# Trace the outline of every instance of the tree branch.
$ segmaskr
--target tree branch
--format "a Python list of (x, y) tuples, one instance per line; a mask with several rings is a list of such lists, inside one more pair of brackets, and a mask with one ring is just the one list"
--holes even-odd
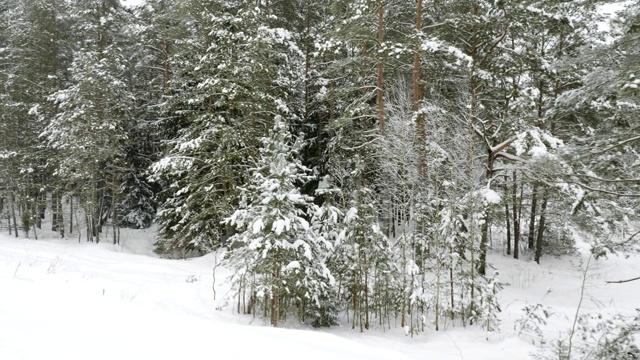
[(624, 283), (631, 282), (635, 281), (640, 280), (640, 276), (633, 278), (624, 280), (610, 281), (606, 281), (606, 283)]

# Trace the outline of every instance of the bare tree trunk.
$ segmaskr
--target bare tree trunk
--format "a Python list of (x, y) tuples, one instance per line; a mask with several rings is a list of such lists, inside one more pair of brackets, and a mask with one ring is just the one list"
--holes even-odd
[(275, 265), (273, 269), (273, 275), (271, 301), (271, 325), (275, 327), (277, 326), (279, 318), (280, 299), (279, 295), (280, 281), (279, 255), (276, 252), (275, 261)]
[(546, 210), (548, 201), (548, 191), (545, 191), (542, 202), (540, 211), (540, 215), (538, 229), (536, 244), (535, 251), (535, 255), (534, 259), (536, 263), (540, 264), (541, 254), (542, 256), (543, 240), (543, 235), (545, 227), (546, 214)]
[(115, 203), (112, 207), (112, 224), (113, 244), (115, 245), (119, 244), (118, 238), (117, 235), (117, 216), (115, 207)]
[(70, 230), (69, 233), (72, 234), (73, 232), (73, 215), (74, 211), (73, 206), (73, 194), (72, 194), (69, 196), (70, 208), (69, 226)]
[(10, 213), (8, 213), (7, 216), (7, 220), (9, 235), (11, 236), (13, 233), (11, 224), (11, 220), (12, 218)]
[(52, 213), (51, 220), (51, 230), (55, 232), (58, 230), (58, 208), (59, 210), (58, 203), (59, 202), (58, 195), (58, 190), (56, 189), (52, 191), (51, 198), (51, 209)]
[(45, 217), (46, 209), (46, 191), (43, 195), (35, 191), (33, 198), (33, 205), (34, 223), (37, 228), (40, 229), (42, 228), (42, 221)]
[(520, 235), (520, 221), (519, 223), (520, 218), (518, 214), (519, 209), (517, 199), (517, 174), (515, 170), (513, 172), (512, 201), (513, 203), (513, 227), (514, 231), (513, 235), (514, 239), (513, 246), (513, 255), (515, 259), (519, 259), (519, 251), (520, 243), (519, 245)]
[[(453, 268), (453, 264), (451, 264), (449, 268), (450, 291), (450, 315), (452, 322), (455, 318), (454, 303), (455, 303), (454, 290), (454, 279)], [(454, 251), (452, 246), (451, 248), (450, 246), (450, 255), (452, 255)]]
[(103, 205), (102, 202), (102, 198), (100, 194), (100, 190), (98, 188), (98, 182), (96, 182), (95, 196), (93, 200), (95, 203), (94, 210), (92, 216), (92, 225), (93, 235), (95, 239), (96, 244), (100, 242), (101, 224), (101, 210)]
[(511, 255), (511, 223), (509, 206), (508, 201), (505, 201), (505, 208), (506, 228), (506, 253), (507, 255)]
[(63, 199), (62, 195), (58, 190), (57, 195), (57, 207), (56, 211), (58, 215), (57, 218), (57, 227), (61, 238), (65, 238), (64, 214), (62, 205), (63, 201)]
[[(383, 86), (384, 66), (383, 57), (380, 51), (378, 54), (379, 58), (378, 60), (377, 83), (377, 91), (378, 119), (379, 128), (381, 134), (384, 134), (385, 128), (384, 99), (383, 101)], [(384, 14), (383, 1), (381, 0), (377, 0), (378, 14), (378, 46), (380, 50), (383, 44), (384, 36)]]
[[(418, 112), (416, 116), (416, 129), (418, 145), (418, 172), (420, 176), (424, 176), (426, 172), (426, 120), (424, 115), (420, 111), (422, 102), (424, 97), (421, 84), (421, 72), (420, 45), (419, 41), (415, 45), (412, 80), (414, 111)], [(422, 32), (422, 0), (416, 0), (417, 4), (416, 9), (416, 33), (419, 34)]]
[(13, 218), (13, 224), (15, 236), (17, 238), (19, 237), (17, 221), (17, 218), (15, 208), (15, 201), (16, 197), (14, 192), (12, 195), (11, 208), (11, 210)]
[(403, 286), (402, 290), (403, 292), (402, 296), (401, 313), (401, 327), (404, 328), (406, 324), (406, 315), (408, 304), (407, 294), (405, 293), (407, 286), (407, 260), (406, 237), (406, 232), (403, 236), (403, 240), (401, 244), (402, 254), (402, 260), (401, 264), (402, 268), (402, 282)]
[(119, 240), (117, 234), (118, 223), (117, 210), (116, 202), (117, 190), (117, 184), (116, 180), (117, 178), (115, 173), (112, 178), (112, 202), (111, 206), (112, 218), (113, 240), (113, 245), (119, 244)]
[(38, 203), (39, 209), (39, 216), (37, 222), (38, 226), (38, 230), (42, 228), (42, 220), (44, 220), (46, 216), (47, 200), (47, 192), (45, 191), (46, 192), (42, 192), (38, 198), (39, 199)]
[(529, 227), (528, 240), (528, 247), (530, 250), (534, 249), (535, 241), (535, 223), (537, 207), (537, 185), (534, 183), (532, 193), (532, 199), (530, 217)]
[[(370, 310), (369, 307), (369, 290), (368, 275), (368, 271), (365, 272), (365, 277), (364, 282), (365, 280), (364, 289), (365, 313), (365, 321), (364, 325), (366, 330), (368, 330), (370, 326), (369, 315)], [(366, 254), (365, 256), (365, 265), (366, 263)]]
[(85, 214), (86, 227), (87, 233), (87, 242), (91, 241), (92, 243), (93, 241), (93, 236), (92, 223), (93, 223), (91, 215), (87, 212), (87, 214)]
[(488, 206), (485, 206), (483, 210), (483, 215), (484, 221), (481, 227), (481, 236), (480, 251), (477, 272), (482, 276), (486, 275), (486, 259), (488, 248), (489, 236), (488, 232), (489, 224), (490, 219)]
[[(37, 240), (38, 238), (36, 229), (37, 223), (36, 225), (37, 221), (36, 219), (36, 221), (32, 221), (32, 227), (34, 235), (34, 239)], [(39, 216), (36, 216), (36, 218), (39, 218)]]
[(163, 52), (164, 57), (163, 66), (163, 92), (166, 94), (168, 91), (168, 85), (170, 78), (169, 57), (170, 59), (169, 51), (170, 53), (170, 45), (168, 41), (164, 41)]

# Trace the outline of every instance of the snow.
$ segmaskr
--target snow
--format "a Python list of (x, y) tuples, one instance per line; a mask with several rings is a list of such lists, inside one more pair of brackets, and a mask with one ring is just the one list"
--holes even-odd
[(289, 217), (284, 219), (279, 219), (275, 221), (274, 222), (272, 226), (272, 231), (277, 235), (281, 235), (284, 230), (289, 230), (290, 226), (290, 221)]
[[(556, 313), (542, 331), (552, 339), (567, 330), (579, 300), (580, 285), (587, 254), (562, 258), (544, 257), (541, 266), (529, 261), (526, 248), (520, 261), (493, 252), (489, 259), (500, 271), (506, 286), (498, 295), (503, 311), (499, 314), (503, 332), (487, 335), (478, 327), (449, 327), (448, 331), (432, 331), (411, 337), (397, 323), (390, 329), (373, 329), (362, 333), (347, 326), (315, 331), (290, 322), (295, 328), (272, 328), (259, 319), (233, 313), (233, 306), (221, 307), (229, 287), (223, 280), (229, 271), (220, 268), (216, 271), (215, 300), (212, 288), (213, 278), (212, 269), (220, 258), (213, 254), (189, 260), (172, 260), (155, 258), (151, 250), (155, 229), (144, 230), (123, 230), (121, 245), (80, 243), (76, 240), (29, 240), (0, 235), (0, 320), (0, 359), (20, 360), (25, 359), (231, 359), (432, 359), (447, 360), (458, 359), (477, 360), (526, 359), (536, 348), (525, 335), (518, 337), (513, 328), (525, 305), (541, 303)], [(630, 256), (604, 260), (591, 260), (585, 298), (581, 312), (617, 313), (630, 314), (634, 311), (640, 291), (636, 283), (608, 284), (604, 281), (625, 279), (640, 273), (640, 258)], [(292, 262), (286, 268), (295, 269), (299, 264)]]
[(257, 218), (254, 222), (252, 226), (252, 228), (253, 234), (257, 234), (263, 230), (264, 226), (263, 222), (261, 218)]
[(548, 154), (546, 147), (542, 146), (532, 146), (530, 150), (529, 149), (529, 153), (533, 159), (546, 157)]
[(146, 1), (144, 0), (121, 0), (121, 4), (126, 7), (133, 7), (138, 6), (144, 3)]
[(9, 238), (3, 234), (0, 238), (0, 285), (2, 292), (0, 299), (0, 359), (194, 359), (228, 358), (241, 359), (300, 359), (300, 353), (307, 359), (404, 359), (402, 355), (390, 349), (386, 350), (365, 345), (328, 333), (247, 325), (253, 320), (233, 315), (228, 311), (218, 311), (211, 289), (214, 254), (190, 261), (161, 259), (121, 252), (124, 248), (111, 245), (79, 244), (72, 240), (35, 241)]
[(604, 44), (611, 44), (616, 38), (616, 34), (611, 34), (612, 30), (612, 22), (619, 21), (618, 12), (625, 10), (625, 8), (633, 4), (633, 0), (623, 0), (621, 1), (614, 1), (601, 4), (597, 5), (597, 12), (602, 16), (602, 20), (597, 23), (597, 28), (601, 33), (605, 34), (604, 39)]
[(292, 261), (286, 266), (286, 270), (289, 270), (300, 269), (301, 267), (300, 263), (297, 261)]
[(501, 197), (499, 193), (494, 190), (487, 188), (483, 188), (478, 191), (478, 195), (488, 204), (499, 204), (501, 201)]

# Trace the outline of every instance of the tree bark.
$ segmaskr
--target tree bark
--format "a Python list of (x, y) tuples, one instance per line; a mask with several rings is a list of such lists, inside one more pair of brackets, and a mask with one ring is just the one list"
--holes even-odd
[(17, 221), (17, 217), (15, 207), (15, 198), (16, 200), (15, 194), (12, 194), (11, 210), (13, 218), (13, 224), (15, 236), (17, 238), (19, 237)]
[(533, 251), (535, 244), (535, 223), (537, 208), (537, 185), (534, 184), (532, 194), (532, 199), (530, 217), (529, 225), (528, 242), (528, 248)]
[(545, 226), (546, 215), (546, 211), (548, 200), (548, 191), (545, 191), (542, 202), (540, 212), (540, 216), (536, 244), (535, 256), (534, 260), (539, 264), (541, 258), (543, 246), (543, 237)]
[(117, 208), (116, 203), (117, 189), (117, 185), (116, 180), (117, 178), (115, 174), (113, 174), (112, 181), (112, 199), (111, 204), (112, 220), (113, 244), (115, 245), (119, 244), (118, 231), (117, 232), (118, 225)]
[(519, 209), (517, 199), (517, 173), (514, 169), (513, 174), (512, 196), (513, 208), (513, 253), (514, 259), (519, 259), (519, 253), (520, 227), (518, 211)]
[[(424, 115), (420, 112), (423, 95), (421, 84), (421, 74), (420, 43), (418, 39), (415, 46), (412, 80), (414, 111), (416, 111), (416, 129), (418, 145), (418, 172), (420, 176), (424, 176), (426, 172), (426, 120)], [(421, 35), (422, 29), (422, 0), (417, 0), (416, 15), (416, 33)]]
[(74, 213), (73, 204), (73, 194), (71, 194), (70, 196), (69, 194), (70, 209), (69, 226), (70, 230), (69, 233), (72, 234), (73, 232), (73, 211)]
[(484, 206), (483, 213), (484, 222), (481, 227), (481, 236), (480, 251), (477, 272), (482, 276), (486, 275), (486, 258), (488, 249), (489, 235), (488, 231), (490, 218), (489, 217), (489, 211), (488, 206)]
[(58, 223), (57, 228), (61, 238), (65, 238), (65, 233), (64, 218), (62, 202), (63, 200), (62, 194), (58, 191), (57, 194), (57, 208), (56, 212), (58, 213), (57, 222)]
[(506, 237), (506, 253), (507, 255), (511, 255), (511, 223), (509, 205), (507, 201), (505, 201), (505, 209), (506, 229), (507, 232)]
[[(379, 58), (378, 60), (377, 81), (377, 94), (378, 116), (378, 121), (380, 133), (384, 135), (385, 127), (384, 100), (383, 99), (383, 85), (384, 67), (383, 56), (380, 51), (378, 54)], [(378, 16), (378, 46), (380, 50), (383, 44), (384, 36), (384, 9), (382, 0), (378, 0), (377, 4)]]

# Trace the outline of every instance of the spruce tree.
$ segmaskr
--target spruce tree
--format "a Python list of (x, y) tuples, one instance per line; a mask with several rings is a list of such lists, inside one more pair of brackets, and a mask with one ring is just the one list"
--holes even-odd
[(307, 219), (313, 207), (313, 198), (300, 193), (299, 185), (310, 180), (309, 171), (297, 159), (300, 142), (292, 146), (286, 123), (277, 115), (274, 127), (269, 136), (264, 138), (260, 156), (251, 172), (251, 177), (246, 186), (242, 188), (242, 201), (240, 206), (226, 222), (240, 231), (230, 239), (236, 249), (230, 252), (225, 262), (234, 270), (231, 280), (239, 303), (245, 303), (243, 297), (248, 295), (249, 301), (245, 311), (263, 314), (270, 319), (271, 325), (276, 326), (290, 313), (304, 315), (308, 306), (319, 308), (327, 297), (334, 280), (325, 263), (325, 255), (331, 246), (328, 241), (314, 235)]
[(189, 20), (183, 22), (185, 37), (176, 40), (180, 48), (171, 59), (170, 66), (174, 69), (166, 98), (163, 125), (168, 131), (163, 157), (153, 167), (156, 179), (165, 186), (160, 196), (161, 205), (158, 215), (160, 234), (157, 244), (158, 251), (193, 250), (204, 252), (221, 246), (231, 232), (220, 222), (232, 213), (239, 200), (238, 187), (245, 183), (249, 177), (248, 168), (257, 155), (260, 139), (270, 129), (274, 114), (281, 114), (295, 120), (299, 115), (294, 96), (302, 79), (300, 65), (301, 53), (288, 30), (277, 27), (277, 18), (271, 15), (268, 6), (255, 6), (248, 1), (210, 2), (191, 1), (182, 4), (181, 14)]
[(73, 4), (74, 31), (83, 35), (75, 49), (73, 61), (69, 68), (70, 76), (68, 87), (59, 90), (50, 95), (49, 100), (57, 106), (57, 111), (41, 135), (56, 152), (59, 169), (56, 174), (70, 187), (72, 194), (80, 198), (85, 211), (85, 219), (87, 227), (87, 240), (99, 241), (101, 229), (112, 210), (115, 188), (119, 187), (119, 180), (123, 157), (123, 144), (128, 138), (127, 130), (132, 110), (135, 104), (133, 95), (124, 76), (126, 65), (121, 46), (121, 36), (125, 14), (118, 1), (107, 1), (99, 3), (89, 3), (83, 1)]

